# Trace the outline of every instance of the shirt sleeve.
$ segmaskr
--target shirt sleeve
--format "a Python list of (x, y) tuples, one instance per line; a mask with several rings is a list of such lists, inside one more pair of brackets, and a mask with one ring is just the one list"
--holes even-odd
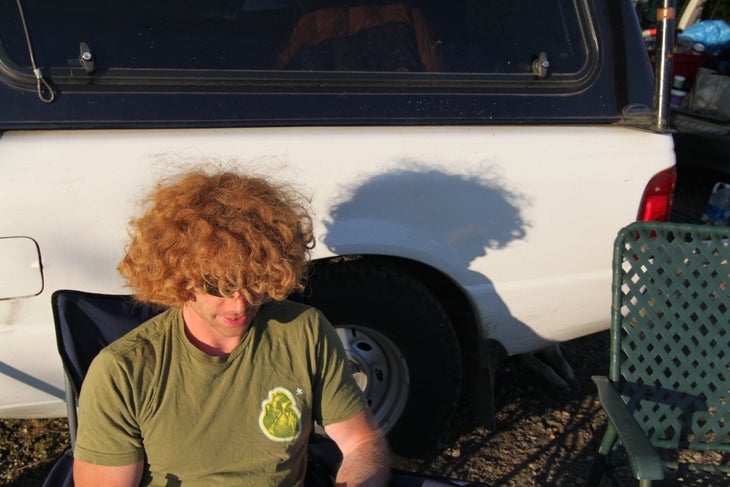
[(344, 347), (334, 328), (323, 315), (319, 312), (319, 338), (316, 345), (316, 356), (317, 372), (316, 391), (319, 402), (315, 403), (313, 412), (316, 420), (324, 426), (346, 420), (358, 413), (366, 406), (366, 400), (362, 391), (356, 383), (349, 365)]
[(91, 464), (110, 466), (122, 466), (132, 464), (145, 459), (140, 430), (138, 425), (132, 383), (129, 375), (123, 366), (124, 362), (112, 352), (104, 349), (93, 361), (84, 380), (79, 398), (77, 439), (74, 449), (74, 458)]

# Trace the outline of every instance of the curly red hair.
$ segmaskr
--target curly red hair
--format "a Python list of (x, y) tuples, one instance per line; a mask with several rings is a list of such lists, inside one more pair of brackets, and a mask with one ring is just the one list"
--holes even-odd
[(267, 299), (283, 300), (293, 291), (302, 289), (310, 251), (314, 244), (311, 219), (301, 196), (290, 188), (273, 184), (261, 178), (226, 172), (210, 175), (200, 172), (192, 172), (160, 182), (155, 190), (142, 202), (148, 207), (143, 216), (130, 220), (130, 240), (118, 269), (139, 300), (169, 306), (178, 306), (194, 298), (194, 289), (216, 289), (223, 296), (239, 290), (251, 305), (257, 305)]

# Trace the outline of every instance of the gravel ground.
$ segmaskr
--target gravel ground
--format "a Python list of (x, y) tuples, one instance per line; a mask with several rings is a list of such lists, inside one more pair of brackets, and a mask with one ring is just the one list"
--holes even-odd
[[(550, 385), (533, 373), (517, 359), (508, 360), (498, 375), (498, 428), (492, 431), (473, 423), (468, 408), (462, 408), (452, 432), (436, 450), (415, 458), (398, 458), (395, 465), (402, 469), (473, 481), (481, 481), (493, 487), (585, 486), (605, 427), (605, 415), (600, 408), (590, 375), (606, 375), (608, 364), (608, 333), (603, 332), (563, 344), (563, 352), (574, 368), (578, 382), (571, 390), (565, 391)], [(17, 487), (38, 486), (56, 459), (67, 446), (68, 438), (65, 419), (48, 420), (0, 420), (0, 485)], [(599, 487), (636, 485), (628, 479), (626, 468), (618, 469), (615, 481), (604, 480)], [(713, 482), (704, 480), (702, 486), (730, 486), (730, 477)], [(661, 485), (687, 485), (690, 479), (673, 478)]]

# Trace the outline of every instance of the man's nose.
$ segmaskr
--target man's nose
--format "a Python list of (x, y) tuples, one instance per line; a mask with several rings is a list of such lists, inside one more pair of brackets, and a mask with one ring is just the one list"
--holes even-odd
[(245, 312), (247, 308), (247, 304), (246, 300), (241, 292), (237, 290), (228, 300), (230, 305), (233, 311), (238, 314), (241, 314)]

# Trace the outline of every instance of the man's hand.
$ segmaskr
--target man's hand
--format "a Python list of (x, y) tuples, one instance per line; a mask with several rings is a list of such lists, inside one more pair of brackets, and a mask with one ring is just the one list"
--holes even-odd
[(386, 487), (390, 474), (390, 458), (387, 443), (383, 434), (377, 427), (367, 407), (359, 413), (347, 420), (326, 426), (325, 431), (330, 438), (336, 442), (344, 457), (336, 478), (336, 487)]

